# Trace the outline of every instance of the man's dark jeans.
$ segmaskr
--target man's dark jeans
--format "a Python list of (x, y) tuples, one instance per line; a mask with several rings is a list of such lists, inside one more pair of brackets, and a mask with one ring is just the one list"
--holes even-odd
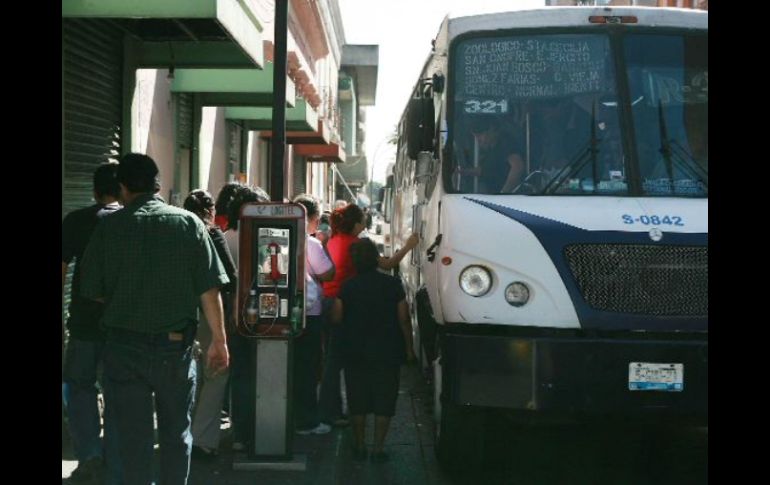
[(323, 303), (325, 322), (323, 372), (319, 398), (319, 418), (322, 423), (332, 424), (343, 415), (343, 406), (341, 394), (341, 372), (343, 365), (339, 325), (330, 323), (329, 314), (334, 299), (325, 298)]
[(307, 315), (306, 320), (306, 327), (303, 335), (294, 341), (294, 403), (295, 417), (294, 424), (296, 429), (306, 429), (313, 428), (319, 424), (317, 388), (321, 353), (321, 326), (324, 320), (320, 315), (316, 316)]
[(195, 333), (195, 325), (190, 325), (178, 333), (146, 334), (116, 329), (108, 330), (104, 356), (105, 378), (113, 388), (113, 401), (105, 404), (113, 409), (117, 423), (125, 485), (149, 485), (153, 483), (152, 463), (154, 442), (153, 397), (157, 420), (160, 454), (160, 485), (185, 485), (188, 479), (192, 444), (191, 425), (191, 416), (196, 384), (196, 368), (192, 355), (192, 345)]
[[(118, 448), (116, 424), (112, 410), (105, 406), (104, 419), (104, 455), (100, 435), (101, 429), (98, 405), (98, 390), (96, 386), (98, 371), (102, 358), (104, 343), (100, 341), (83, 340), (71, 337), (67, 346), (63, 373), (64, 389), (64, 402), (67, 413), (70, 433), (76, 457), (80, 463), (104, 456), (108, 471), (107, 481), (109, 485), (121, 483), (120, 457)], [(102, 380), (104, 402), (110, 401), (110, 387)]]

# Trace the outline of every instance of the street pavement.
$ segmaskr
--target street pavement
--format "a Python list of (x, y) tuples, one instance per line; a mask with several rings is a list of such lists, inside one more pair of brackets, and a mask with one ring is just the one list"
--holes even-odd
[[(216, 461), (207, 463), (192, 461), (189, 485), (279, 485), (344, 485), (353, 484), (376, 485), (453, 485), (498, 484), (502, 485), (577, 484), (640, 484), (706, 484), (708, 480), (708, 428), (678, 429), (667, 425), (655, 426), (628, 423), (580, 424), (532, 428), (516, 427), (501, 418), (492, 421), (488, 430), (489, 440), (484, 464), (478, 469), (467, 469), (451, 474), (440, 470), (435, 458), (432, 417), (432, 393), (417, 366), (402, 367), (402, 376), (396, 412), (386, 444), (390, 459), (388, 463), (354, 462), (351, 457), (349, 428), (335, 428), (327, 435), (293, 436), (293, 451), (307, 458), (306, 471), (233, 471), (234, 454), (231, 450), (232, 436), (228, 425), (224, 424), (220, 454)], [(62, 478), (64, 483), (76, 464), (68, 443), (62, 442)], [(372, 433), (370, 417), (367, 442), (371, 445)]]
[[(235, 454), (231, 449), (232, 435), (228, 424), (224, 424), (220, 453), (215, 462), (192, 462), (189, 485), (296, 484), (405, 484), (445, 483), (439, 481), (440, 473), (433, 452), (433, 430), (428, 412), (428, 390), (416, 367), (404, 367), (395, 416), (392, 422), (385, 449), (391, 456), (388, 463), (354, 462), (351, 457), (349, 428), (335, 428), (326, 435), (293, 436), (293, 449), (296, 454), (306, 456), (307, 466), (305, 471), (284, 471), (270, 470), (248, 471), (234, 471), (232, 465)], [(63, 443), (62, 456), (62, 483), (69, 483), (66, 479), (76, 466), (69, 443)], [(371, 416), (367, 431), (367, 441), (371, 447), (373, 438)]]

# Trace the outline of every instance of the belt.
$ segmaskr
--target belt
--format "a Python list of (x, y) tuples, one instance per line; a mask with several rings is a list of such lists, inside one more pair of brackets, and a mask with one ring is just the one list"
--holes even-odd
[(197, 323), (191, 323), (178, 330), (160, 333), (151, 333), (141, 332), (120, 328), (111, 327), (106, 329), (107, 338), (120, 340), (125, 339), (140, 340), (153, 343), (176, 342), (183, 342), (186, 344), (192, 344), (196, 335)]

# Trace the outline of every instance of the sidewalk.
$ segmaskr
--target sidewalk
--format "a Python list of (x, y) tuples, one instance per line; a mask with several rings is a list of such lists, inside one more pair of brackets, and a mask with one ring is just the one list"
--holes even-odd
[[(232, 464), (234, 454), (231, 450), (232, 434), (229, 427), (224, 428), (219, 457), (211, 463), (192, 462), (189, 484), (194, 485), (310, 484), (317, 485), (336, 484), (385, 484), (402, 485), (439, 483), (438, 470), (433, 451), (433, 427), (429, 413), (430, 393), (417, 367), (402, 367), (402, 376), (396, 410), (386, 442), (386, 450), (390, 455), (389, 463), (353, 462), (350, 447), (350, 428), (335, 428), (327, 435), (293, 436), (293, 449), (295, 454), (307, 456), (307, 467), (305, 471), (233, 471)], [(62, 455), (62, 478), (64, 484), (76, 465), (69, 443), (63, 440)], [(369, 417), (366, 442), (371, 446), (373, 431), (373, 418)], [(157, 471), (157, 452), (155, 466)]]

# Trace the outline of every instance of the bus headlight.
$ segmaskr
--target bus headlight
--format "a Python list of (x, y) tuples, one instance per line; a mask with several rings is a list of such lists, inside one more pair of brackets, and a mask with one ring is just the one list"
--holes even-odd
[(508, 303), (513, 306), (518, 307), (525, 305), (528, 301), (530, 297), (530, 292), (528, 286), (521, 282), (514, 282), (507, 286), (505, 293), (505, 298)]
[(460, 283), (461, 289), (469, 295), (475, 297), (483, 296), (485, 294), (489, 291), (492, 285), (492, 278), (490, 273), (485, 267), (473, 265), (465, 268), (460, 275)]

